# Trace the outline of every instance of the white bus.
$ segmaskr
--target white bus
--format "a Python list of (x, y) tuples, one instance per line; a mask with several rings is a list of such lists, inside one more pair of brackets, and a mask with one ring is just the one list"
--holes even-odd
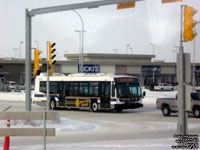
[[(63, 108), (77, 108), (81, 109), (82, 108), (92, 110), (94, 113), (102, 109), (115, 110), (119, 112), (123, 110), (123, 109), (127, 109), (143, 107), (142, 100), (143, 96), (145, 96), (145, 93), (142, 94), (142, 90), (139, 82), (137, 77), (124, 75), (106, 74), (71, 74), (66, 76), (64, 75), (55, 75), (50, 77), (50, 109)], [(34, 103), (42, 106), (46, 106), (46, 74), (42, 74), (36, 77), (35, 84)]]

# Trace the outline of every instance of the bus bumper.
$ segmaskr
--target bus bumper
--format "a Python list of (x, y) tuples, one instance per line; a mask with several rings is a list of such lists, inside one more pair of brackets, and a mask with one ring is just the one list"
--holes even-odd
[(131, 104), (115, 104), (115, 109), (131, 109), (143, 107), (143, 104), (139, 103), (133, 103)]

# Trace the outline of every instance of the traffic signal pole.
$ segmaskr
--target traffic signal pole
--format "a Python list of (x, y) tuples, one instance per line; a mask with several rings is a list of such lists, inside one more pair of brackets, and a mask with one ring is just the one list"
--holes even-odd
[(187, 118), (187, 113), (185, 108), (186, 104), (185, 93), (185, 76), (184, 59), (184, 50), (183, 45), (182, 30), (183, 32), (182, 28), (183, 16), (182, 11), (183, 13), (183, 7), (184, 9), (185, 5), (181, 5), (181, 26), (180, 39), (179, 56), (179, 62), (178, 74), (179, 78), (178, 94), (178, 118), (177, 131), (178, 135), (183, 135), (183, 136), (187, 134), (187, 123), (188, 125)]
[(50, 71), (49, 66), (49, 42), (47, 42), (47, 70), (46, 75), (47, 77), (46, 88), (47, 86), (46, 91), (47, 100), (46, 103), (46, 111), (49, 111), (50, 109), (49, 105), (50, 101), (49, 96), (49, 69)]

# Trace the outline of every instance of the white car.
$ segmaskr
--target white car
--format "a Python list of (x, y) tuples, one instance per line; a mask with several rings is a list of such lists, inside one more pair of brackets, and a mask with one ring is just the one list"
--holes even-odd
[(171, 85), (166, 83), (159, 83), (158, 85), (157, 83), (154, 87), (154, 91), (155, 90), (168, 91), (176, 89)]
[(16, 87), (17, 85), (15, 81), (8, 81), (7, 83), (10, 89), (12, 90), (16, 90)]

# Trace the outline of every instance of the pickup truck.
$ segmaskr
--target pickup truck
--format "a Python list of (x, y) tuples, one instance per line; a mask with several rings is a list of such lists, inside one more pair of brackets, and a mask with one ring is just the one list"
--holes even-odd
[(154, 90), (167, 91), (174, 90), (174, 87), (172, 85), (165, 83), (158, 83), (160, 84), (156, 84), (154, 87)]
[[(177, 97), (175, 98), (157, 98), (156, 103), (156, 107), (161, 110), (163, 115), (166, 116), (170, 116), (171, 113), (175, 113), (178, 112), (177, 105)], [(200, 92), (192, 92), (191, 95), (191, 109), (194, 116), (194, 117), (199, 118), (200, 118)]]

